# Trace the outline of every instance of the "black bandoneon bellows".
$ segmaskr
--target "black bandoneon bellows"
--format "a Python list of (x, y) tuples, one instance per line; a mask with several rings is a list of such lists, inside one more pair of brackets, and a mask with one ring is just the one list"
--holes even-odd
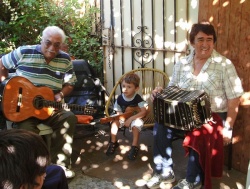
[(211, 115), (210, 103), (208, 95), (202, 90), (195, 90), (191, 91), (185, 90), (175, 86), (170, 86), (163, 90), (162, 93), (156, 95), (154, 102), (154, 111), (155, 121), (159, 123), (176, 129), (185, 130), (191, 131), (195, 128), (199, 128), (210, 119)]

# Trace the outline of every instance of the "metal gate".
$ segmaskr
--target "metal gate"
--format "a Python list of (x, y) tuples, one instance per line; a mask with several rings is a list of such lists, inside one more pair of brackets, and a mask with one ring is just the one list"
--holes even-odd
[(165, 71), (171, 77), (174, 63), (182, 56), (186, 54), (188, 45), (187, 39), (188, 31), (192, 23), (197, 22), (198, 18), (198, 0), (100, 0), (101, 17), (102, 27), (102, 41), (104, 53), (104, 72), (105, 85), (108, 91), (111, 91), (117, 79), (123, 74), (133, 69), (142, 67), (155, 68)]

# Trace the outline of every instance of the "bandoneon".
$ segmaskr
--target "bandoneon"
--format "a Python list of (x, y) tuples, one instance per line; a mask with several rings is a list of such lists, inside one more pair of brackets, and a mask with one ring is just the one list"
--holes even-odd
[(155, 121), (159, 123), (176, 129), (185, 130), (191, 131), (195, 128), (199, 128), (211, 118), (211, 114), (210, 103), (208, 95), (202, 90), (195, 90), (191, 91), (185, 90), (175, 86), (170, 86), (163, 90), (162, 93), (157, 94), (154, 100), (154, 111)]

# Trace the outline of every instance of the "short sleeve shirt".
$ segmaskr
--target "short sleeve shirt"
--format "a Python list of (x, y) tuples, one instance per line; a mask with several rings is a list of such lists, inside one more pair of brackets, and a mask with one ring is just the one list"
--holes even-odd
[(67, 83), (68, 84), (74, 85), (76, 81), (76, 77), (71, 60), (68, 54), (62, 51), (60, 51), (54, 59), (48, 64), (47, 64), (43, 55), (41, 52), (41, 45), (32, 45), (30, 46), (22, 46), (18, 48), (6, 55), (2, 56), (2, 63), (6, 69), (16, 69), (16, 75), (25, 77), (31, 81), (34, 85), (41, 86), (45, 86), (49, 87), (53, 90), (61, 90), (62, 86)]
[(146, 107), (147, 107), (148, 103), (142, 99), (142, 98), (139, 94), (135, 94), (132, 98), (126, 98), (124, 94), (120, 94), (122, 95), (119, 95), (116, 101), (114, 106), (114, 110), (120, 112), (125, 112), (126, 108), (129, 106), (133, 107), (138, 106), (139, 108)]

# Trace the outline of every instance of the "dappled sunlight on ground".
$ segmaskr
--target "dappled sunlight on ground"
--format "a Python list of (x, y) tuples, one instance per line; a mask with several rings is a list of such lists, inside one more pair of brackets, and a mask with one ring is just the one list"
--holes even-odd
[[(149, 129), (141, 132), (140, 141), (140, 150), (136, 160), (132, 161), (127, 158), (127, 154), (130, 148), (132, 139), (131, 132), (130, 134), (127, 130), (124, 137), (123, 132), (118, 132), (119, 146), (117, 149), (115, 154), (111, 156), (108, 156), (104, 153), (106, 152), (109, 140), (109, 134), (108, 127), (104, 127), (106, 132), (101, 132), (101, 135), (95, 133), (91, 136), (83, 137), (78, 137), (74, 140), (73, 151), (74, 156), (73, 160), (74, 164), (73, 168), (76, 173), (76, 177), (70, 181), (70, 189), (93, 188), (100, 189), (104, 188), (115, 189), (146, 189), (145, 185), (153, 173), (153, 162), (152, 158), (153, 138), (152, 131)], [(213, 179), (213, 189), (243, 189), (245, 182), (245, 175), (232, 170), (229, 172), (225, 166), (223, 177), (222, 179)], [(182, 147), (182, 140), (178, 140), (173, 143), (174, 148), (173, 152), (174, 168), (175, 175), (177, 180), (174, 184), (180, 179), (185, 178), (186, 166), (186, 160), (184, 151)], [(173, 186), (170, 184), (163, 184), (160, 188), (168, 189)]]

